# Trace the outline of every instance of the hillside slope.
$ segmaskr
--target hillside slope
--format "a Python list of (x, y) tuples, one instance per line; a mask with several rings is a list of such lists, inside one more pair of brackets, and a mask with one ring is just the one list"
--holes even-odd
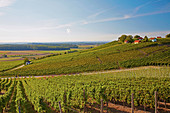
[(108, 70), (112, 69), (116, 69), (134, 67), (152, 65), (169, 65), (170, 63), (170, 39), (161, 39), (160, 41), (156, 42), (149, 42), (137, 44), (121, 44), (115, 41), (87, 50), (84, 51), (67, 54), (55, 56), (39, 60), (34, 60), (32, 64), (24, 67), (20, 69), (9, 72), (1, 73), (1, 75), (25, 75), (23, 76), (30, 75), (42, 75), (59, 74), (76, 73), (90, 71)]

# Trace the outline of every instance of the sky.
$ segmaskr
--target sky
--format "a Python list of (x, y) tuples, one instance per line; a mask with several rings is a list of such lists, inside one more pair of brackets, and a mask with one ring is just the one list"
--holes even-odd
[(138, 35), (143, 36), (147, 35), (148, 37), (159, 36), (165, 37), (166, 34), (170, 33), (170, 0), (0, 0), (0, 42), (65, 42), (72, 41), (70, 42), (79, 41), (110, 41), (117, 40), (119, 36), (123, 34), (132, 35)]

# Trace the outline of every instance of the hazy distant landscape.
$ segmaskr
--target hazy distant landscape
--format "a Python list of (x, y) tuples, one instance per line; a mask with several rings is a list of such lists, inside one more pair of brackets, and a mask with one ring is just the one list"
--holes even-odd
[(110, 1), (102, 0), (72, 0), (68, 1), (64, 0), (0, 0), (0, 113), (169, 113), (170, 111), (170, 20), (170, 0), (114, 0)]

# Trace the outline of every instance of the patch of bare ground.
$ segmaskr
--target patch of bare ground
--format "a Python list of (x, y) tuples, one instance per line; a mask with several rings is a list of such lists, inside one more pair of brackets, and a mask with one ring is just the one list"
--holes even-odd
[[(115, 104), (114, 104), (110, 102), (108, 102), (108, 108), (106, 103), (105, 105), (104, 103), (104, 108), (103, 113), (131, 113), (131, 108), (126, 106)], [(86, 113), (88, 110), (88, 112), (95, 113), (100, 113), (101, 112), (100, 105), (97, 104), (91, 105), (88, 104), (86, 105), (87, 107)], [(135, 113), (150, 113), (145, 111), (139, 110), (137, 110), (136, 108)]]
[(21, 65), (17, 67), (10, 70), (7, 71), (11, 71), (16, 70), (25, 66), (24, 64), (22, 65)]
[[(125, 106), (124, 107), (120, 101), (119, 104), (115, 104), (111, 102), (108, 102), (108, 108), (106, 103), (105, 105), (104, 103), (104, 108), (103, 113), (129, 113), (133, 112), (130, 110), (132, 110), (130, 106), (131, 105)], [(100, 105), (96, 104), (90, 105), (91, 104), (86, 104), (87, 110), (86, 108), (86, 112), (95, 113), (100, 113), (101, 110)], [(142, 106), (138, 106), (140, 107), (135, 107), (135, 109), (134, 113), (155, 113), (154, 108), (150, 109), (152, 108), (146, 108), (146, 112)], [(158, 107), (158, 113), (170, 113), (170, 109), (162, 107)], [(162, 105), (165, 103), (161, 103)], [(169, 105), (170, 103), (166, 104)]]
[(170, 103), (166, 103), (166, 104), (163, 102), (158, 102), (158, 111), (160, 111), (162, 113), (170, 113)]
[(137, 70), (144, 69), (153, 68), (157, 68), (158, 69), (162, 67), (154, 66), (142, 66), (142, 67), (128, 68), (125, 69), (121, 68), (117, 70), (108, 70), (104, 71), (92, 72), (87, 72), (81, 73), (79, 74), (88, 75), (93, 74), (104, 73), (108, 73), (117, 72), (128, 71)]
[[(36, 76), (33, 77), (37, 78), (42, 78), (43, 76), (44, 80), (47, 76), (48, 77), (62, 76), (65, 75), (63, 76), (73, 75), (90, 75), (102, 73), (110, 73), (119, 72), (128, 71), (137, 70), (144, 69), (153, 68), (158, 69), (162, 67), (156, 66), (142, 66), (142, 67), (128, 68), (123, 68), (111, 70), (98, 71), (86, 72), (78, 73), (64, 74), (52, 75), (48, 75)], [(28, 78), (31, 76), (23, 76), (21, 77), (10, 77), (13, 78)], [(12, 71), (23, 67), (23, 65), (18, 67), (17, 67), (13, 69), (7, 71)], [(5, 78), (9, 78), (7, 77), (2, 77)]]

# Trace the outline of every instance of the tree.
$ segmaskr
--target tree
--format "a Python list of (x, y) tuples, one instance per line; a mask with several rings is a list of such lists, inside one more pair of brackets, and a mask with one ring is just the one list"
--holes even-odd
[(139, 35), (135, 35), (134, 38), (139, 38), (140, 36)]
[(5, 54), (1, 56), (4, 58), (7, 58), (7, 55)]
[(147, 36), (145, 36), (143, 40), (145, 41), (143, 42), (148, 42), (149, 40)]
[(135, 40), (139, 40), (140, 39), (137, 39), (141, 37), (139, 35), (135, 35), (133, 39), (135, 42)]
[(125, 40), (126, 40), (132, 43), (133, 41), (133, 36), (132, 35), (128, 35)]
[(166, 38), (170, 38), (170, 33), (166, 35)]
[(27, 64), (25, 63), (29, 61), (30, 60), (26, 57), (24, 60), (24, 64)]
[(122, 42), (124, 42), (127, 37), (127, 35), (122, 35), (121, 38), (120, 36), (118, 40)]

